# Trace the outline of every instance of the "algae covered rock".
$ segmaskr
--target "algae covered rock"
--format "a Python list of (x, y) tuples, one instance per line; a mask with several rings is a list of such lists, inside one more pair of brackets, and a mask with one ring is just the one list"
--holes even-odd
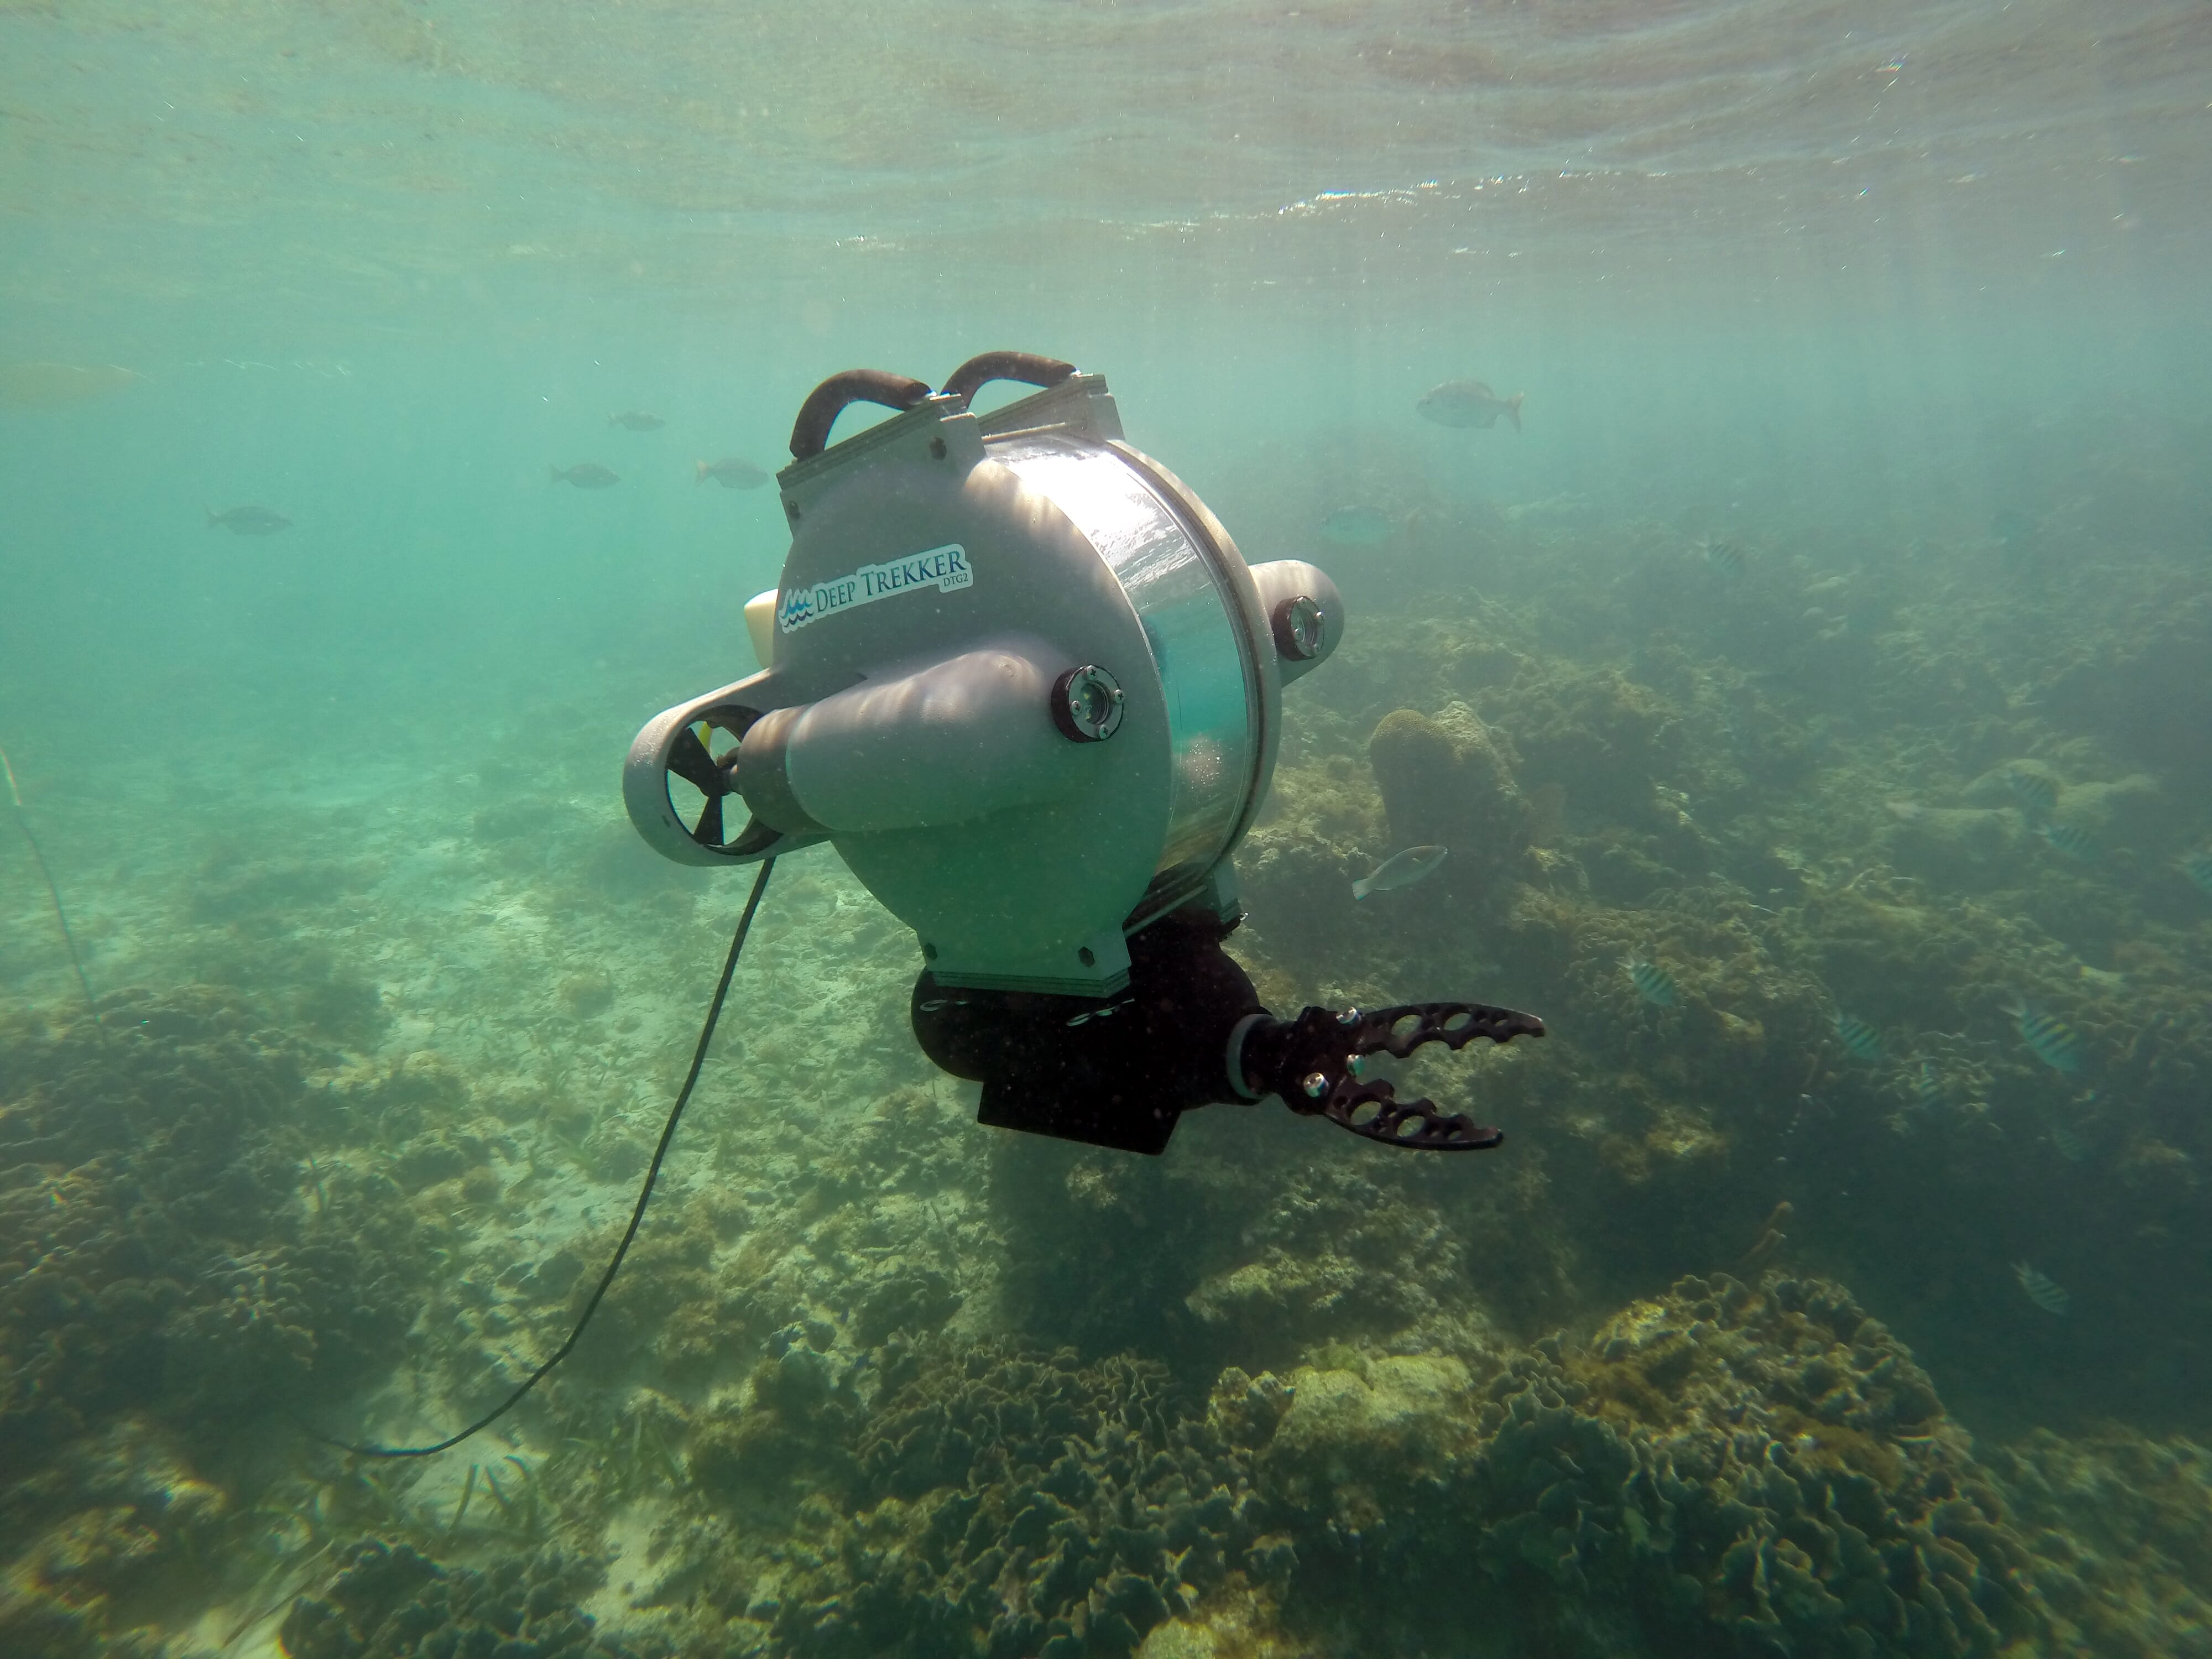
[(1363, 1538), (1419, 1507), (1419, 1492), (1452, 1468), (1473, 1447), (1473, 1384), (1466, 1364), (1448, 1356), (1408, 1355), (1368, 1359), (1358, 1370), (1300, 1368), (1289, 1381), (1290, 1402), (1267, 1443), (1261, 1466), (1269, 1499), (1308, 1526), (1344, 1539)]
[(1480, 698), (1486, 718), (1513, 736), (1525, 785), (1559, 783), (1576, 804), (1630, 823), (1650, 820), (1654, 810), (1652, 784), (1675, 773), (1683, 762), (1686, 733), (1679, 709), (1659, 692), (1613, 670), (1555, 660), (1526, 665), (1509, 684), (1485, 692)]
[(1383, 718), (1368, 739), (1368, 758), (1385, 808), (1393, 848), (1437, 844), (1449, 848), (1450, 857), (1425, 884), (1432, 894), (1492, 901), (1501, 897), (1511, 869), (1529, 837), (1529, 813), (1514, 781), (1515, 756), (1510, 743), (1481, 721), (1465, 703), (1451, 702), (1434, 719), (1402, 708)]

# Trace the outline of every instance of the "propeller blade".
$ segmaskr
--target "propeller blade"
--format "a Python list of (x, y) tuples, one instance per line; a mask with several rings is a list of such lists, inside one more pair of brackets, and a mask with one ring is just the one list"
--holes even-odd
[(728, 792), (724, 775), (692, 726), (686, 725), (671, 750), (667, 769), (688, 781), (712, 800)]
[(725, 837), (723, 824), (721, 795), (710, 795), (698, 822), (691, 832), (695, 840), (706, 846), (717, 847), (723, 845)]

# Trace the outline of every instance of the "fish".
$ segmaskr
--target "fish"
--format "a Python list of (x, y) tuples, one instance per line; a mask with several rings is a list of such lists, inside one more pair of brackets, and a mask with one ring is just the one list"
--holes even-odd
[(1923, 1109), (1934, 1110), (1943, 1103), (1946, 1093), (1943, 1079), (1933, 1062), (1923, 1059), (1920, 1065), (1914, 1086), (1915, 1100)]
[(2022, 1040), (2047, 1066), (2062, 1073), (2071, 1073), (2081, 1070), (2085, 1056), (2082, 1042), (2078, 1033), (2063, 1021), (2022, 998), (2007, 1008), (2014, 1017)]
[(1708, 565), (1723, 578), (1732, 580), (1742, 577), (1747, 565), (1746, 556), (1740, 544), (1717, 538), (1708, 538), (1698, 544), (1698, 550)]
[(2026, 812), (2034, 818), (2046, 816), (2055, 810), (2059, 796), (2058, 785), (2046, 775), (2013, 766), (2002, 773), (2002, 781)]
[(567, 482), (577, 488), (599, 489), (611, 487), (620, 482), (619, 477), (610, 470), (595, 463), (582, 462), (566, 469), (549, 466), (550, 482)]
[(1370, 875), (1352, 883), (1354, 899), (1364, 899), (1370, 893), (1391, 890), (1410, 885), (1430, 875), (1446, 859), (1448, 848), (1429, 844), (1403, 849), (1387, 860)]
[(1835, 1033), (1848, 1054), (1856, 1059), (1871, 1064), (1883, 1059), (1886, 1051), (1880, 1032), (1869, 1023), (1839, 1009), (1832, 1018)]
[(1620, 964), (1632, 984), (1644, 1001), (1659, 1007), (1669, 1007), (1675, 1004), (1677, 994), (1676, 983), (1668, 970), (1644, 957), (1632, 953), (1620, 957)]
[(2013, 1270), (2023, 1291), (2036, 1307), (2053, 1316), (2065, 1316), (2070, 1308), (2070, 1295), (2062, 1285), (2023, 1261), (2014, 1264)]
[(2063, 1158), (2070, 1163), (2080, 1163), (2087, 1156), (2088, 1146), (2079, 1133), (2064, 1123), (2054, 1121), (2049, 1133), (2053, 1145)]
[(1480, 380), (1452, 380), (1437, 385), (1419, 400), (1414, 408), (1423, 417), (1438, 425), (1462, 429), (1492, 428), (1501, 414), (1509, 419), (1516, 431), (1522, 429), (1520, 410), (1525, 394), (1517, 392), (1503, 399)]
[(290, 526), (292, 521), (288, 517), (268, 507), (251, 504), (236, 507), (219, 514), (210, 507), (205, 508), (207, 526), (211, 528), (222, 526), (237, 535), (258, 537), (276, 534)]
[(610, 426), (618, 425), (633, 431), (640, 432), (657, 430), (666, 425), (665, 420), (656, 415), (641, 411), (630, 410), (617, 414), (611, 413), (607, 419)]
[(52, 362), (31, 362), (0, 365), (0, 408), (54, 408), (78, 403), (113, 392), (144, 376), (116, 365), (86, 367)]
[(2186, 855), (2180, 860), (2180, 867), (2190, 881), (2208, 896), (2212, 896), (2212, 851), (2199, 850)]
[(2078, 825), (2052, 823), (2037, 825), (2036, 833), (2056, 850), (2069, 859), (2081, 863), (2094, 862), (2100, 856), (2101, 848), (2093, 836)]
[(728, 457), (711, 464), (702, 459), (696, 461), (696, 483), (702, 483), (711, 477), (725, 488), (751, 489), (769, 483), (770, 475), (741, 458)]
[(1394, 528), (1389, 517), (1376, 508), (1362, 505), (1349, 505), (1333, 509), (1323, 520), (1320, 529), (1324, 538), (1341, 546), (1372, 546), (1389, 539)]

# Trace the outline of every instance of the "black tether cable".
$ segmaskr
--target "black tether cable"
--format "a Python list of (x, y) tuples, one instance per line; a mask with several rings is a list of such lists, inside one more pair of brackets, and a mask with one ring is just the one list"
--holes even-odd
[(700, 1076), (738, 962), (775, 861), (773, 857), (763, 860), (738, 925), (686, 1078), (665, 1125), (625, 1231), (585, 1309), (562, 1346), (491, 1411), (456, 1433), (433, 1444), (400, 1448), (352, 1443), (309, 1430), (313, 1439), (358, 1455), (386, 1458), (422, 1457), (441, 1453), (471, 1437), (507, 1413), (573, 1350), (609, 1289), (639, 1229), (681, 1117)]

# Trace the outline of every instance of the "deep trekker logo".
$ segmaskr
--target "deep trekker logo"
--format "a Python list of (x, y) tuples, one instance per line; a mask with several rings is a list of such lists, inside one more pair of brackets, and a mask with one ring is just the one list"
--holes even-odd
[(943, 593), (971, 586), (974, 576), (963, 546), (953, 543), (883, 563), (863, 567), (848, 575), (785, 592), (778, 604), (778, 629), (784, 634), (793, 633), (815, 621), (903, 592), (930, 586)]

